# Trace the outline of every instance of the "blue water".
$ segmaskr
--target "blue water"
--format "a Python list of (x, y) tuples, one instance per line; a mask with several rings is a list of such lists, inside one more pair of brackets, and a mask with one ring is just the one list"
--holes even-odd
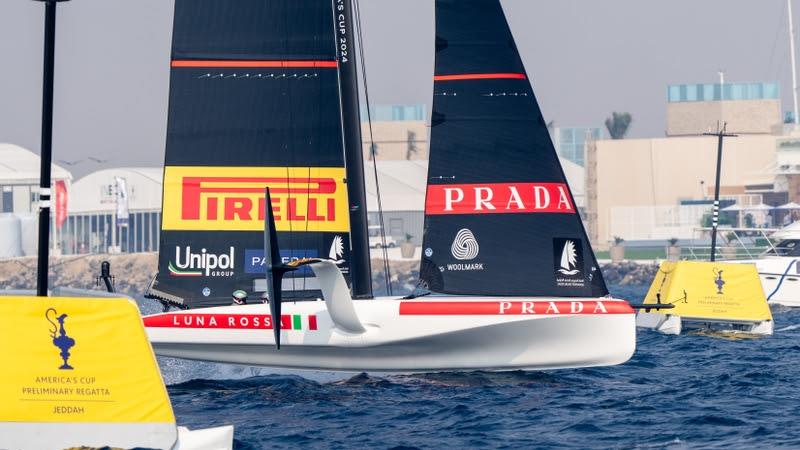
[[(776, 330), (773, 337), (747, 338), (705, 334), (666, 336), (640, 329), (636, 354), (627, 364), (613, 367), (542, 372), (458, 373), (406, 376), (382, 376), (315, 373), (303, 374), (264, 369), (160, 359), (179, 424), (195, 428), (234, 423), (237, 449), (292, 448), (510, 448), (800, 448), (800, 310), (773, 308)], [(645, 287), (614, 287), (613, 294), (632, 300), (642, 300)]]

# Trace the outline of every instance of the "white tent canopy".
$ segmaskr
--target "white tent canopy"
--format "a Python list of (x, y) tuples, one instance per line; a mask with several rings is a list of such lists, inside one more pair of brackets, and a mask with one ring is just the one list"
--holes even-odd
[[(775, 208), (765, 204), (761, 203), (756, 205), (742, 206), (735, 204), (722, 209), (722, 211), (728, 211), (732, 212), (743, 211), (769, 211)], [(797, 206), (800, 208), (800, 205)]]
[[(35, 153), (20, 146), (7, 143), (0, 143), (0, 184), (5, 185), (38, 185), (40, 173), (40, 157)], [(72, 176), (70, 172), (54, 163), (51, 167), (51, 176), (52, 180), (72, 180)]]
[(737, 204), (734, 204), (727, 207), (720, 209), (723, 211), (735, 212), (744, 210), (743, 209), (743, 208)]
[(133, 211), (157, 211), (161, 209), (162, 184), (163, 168), (124, 167), (100, 170), (87, 175), (74, 182), (70, 190), (69, 209), (71, 213), (108, 213), (116, 210), (116, 177), (125, 179), (128, 192), (129, 208)]
[(794, 202), (790, 202), (785, 204), (774, 208), (774, 209), (781, 210), (800, 210), (800, 204)]

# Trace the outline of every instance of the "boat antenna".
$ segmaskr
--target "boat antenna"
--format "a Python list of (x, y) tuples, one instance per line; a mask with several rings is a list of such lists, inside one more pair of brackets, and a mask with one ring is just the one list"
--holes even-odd
[(718, 121), (717, 126), (717, 133), (712, 133), (708, 132), (702, 134), (709, 136), (716, 136), (718, 140), (716, 170), (715, 192), (713, 205), (712, 220), (711, 248), (710, 261), (714, 262), (716, 258), (716, 246), (719, 211), (720, 179), (721, 175), (721, 163), (723, 147), (723, 141), (725, 137), (735, 137), (738, 135), (726, 133), (727, 122), (723, 122), (721, 129)]
[(789, 26), (790, 48), (790, 57), (791, 65), (792, 83), (793, 105), (793, 123), (796, 127), (800, 122), (800, 116), (798, 116), (798, 91), (796, 65), (795, 44), (795, 34), (792, 10), (792, 0), (787, 0)]
[(57, 3), (65, 0), (34, 0), (45, 2), (44, 47), (41, 140), (40, 175), (38, 230), (37, 296), (48, 296), (49, 250), (51, 187), (52, 142), (53, 122), (54, 58), (55, 48), (56, 14)]
[(369, 98), (369, 92), (366, 71), (366, 63), (363, 49), (362, 24), (360, 14), (360, 5), (359, 0), (354, 0), (355, 25), (357, 37), (357, 45), (359, 53), (361, 73), (362, 80), (364, 84), (364, 88), (368, 126), (370, 149), (370, 156), (372, 161), (376, 192), (381, 241), (383, 264), (387, 295), (392, 296), (391, 273), (389, 263), (385, 229), (385, 225), (377, 166), (377, 154), (373, 136), (373, 131), (371, 119), (371, 104)]

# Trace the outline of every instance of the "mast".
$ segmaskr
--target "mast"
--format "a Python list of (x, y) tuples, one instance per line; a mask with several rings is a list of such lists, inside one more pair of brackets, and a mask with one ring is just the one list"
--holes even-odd
[(349, 204), (351, 243), (351, 255), (350, 266), (353, 298), (372, 298), (370, 258), (368, 243), (368, 225), (362, 149), (356, 59), (354, 44), (352, 4), (350, 0), (333, 0), (336, 39), (343, 135)]
[(56, 10), (57, 2), (67, 0), (45, 0), (45, 25), (43, 71), (43, 87), (42, 108), (40, 178), (39, 201), (38, 233), (37, 296), (48, 296), (48, 291), (50, 215), (51, 193), (51, 171), (52, 149), (54, 62), (56, 22)]
[(798, 90), (797, 81), (795, 47), (795, 36), (792, 12), (792, 4), (791, 0), (787, 0), (788, 13), (790, 37), (790, 53), (791, 61), (792, 83), (794, 123), (796, 125), (800, 124), (800, 118), (798, 115)]
[(715, 190), (712, 217), (711, 252), (710, 259), (713, 263), (716, 259), (716, 247), (719, 210), (720, 183), (721, 181), (721, 162), (723, 150), (723, 143), (724, 137), (736, 137), (736, 135), (726, 133), (726, 123), (723, 123), (721, 130), (718, 123), (718, 131), (715, 133), (704, 133), (704, 135), (711, 136), (716, 136), (718, 139), (716, 167), (715, 182)]

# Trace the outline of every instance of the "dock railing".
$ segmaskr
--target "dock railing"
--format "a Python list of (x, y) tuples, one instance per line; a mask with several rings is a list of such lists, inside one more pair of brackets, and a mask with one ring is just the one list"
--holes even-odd
[[(772, 228), (718, 228), (718, 243), (715, 254), (717, 260), (741, 260), (756, 259), (766, 254), (779, 255), (783, 252), (770, 237), (772, 233), (779, 230)], [(681, 259), (710, 261), (711, 247), (705, 246), (682, 246)], [(709, 236), (713, 229), (709, 227), (694, 228), (695, 233), (701, 236)]]

